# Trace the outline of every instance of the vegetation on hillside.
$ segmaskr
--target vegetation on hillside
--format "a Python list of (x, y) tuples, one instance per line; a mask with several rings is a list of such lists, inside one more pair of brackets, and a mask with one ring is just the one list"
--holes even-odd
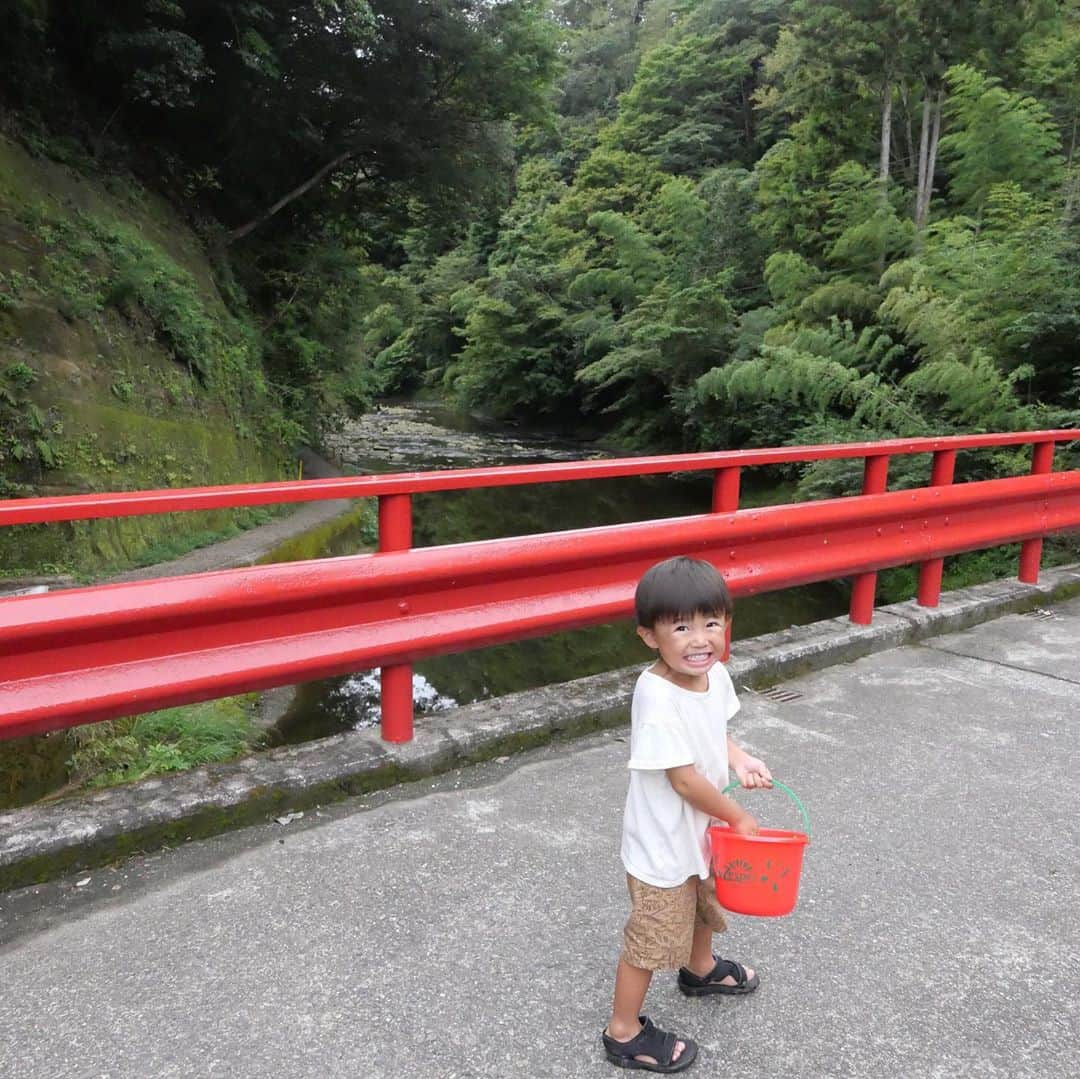
[[(24, 141), (45, 153), (134, 170), (185, 209), (216, 256), (221, 291), (247, 331), (225, 350), (186, 298), (189, 286), (122, 230), (87, 221), (71, 264), (62, 234), (54, 286), (79, 312), (109, 304), (140, 310), (198, 378), (228, 379), (233, 397), (263, 385), (287, 416), (310, 431), (383, 395), (428, 388), (515, 421), (578, 417), (584, 427), (631, 443), (696, 447), (1075, 423), (1080, 402), (1076, 130), (1080, 116), (1080, 10), (1075, 0), (971, 0), (951, 5), (833, 0), (309, 0), (295, 4), (145, 0), (115, 4), (18, 0), (0, 65), (0, 91)], [(85, 288), (86, 258), (105, 260), (93, 289)], [(32, 418), (22, 441), (31, 448), (46, 418)]]
[[(1080, 118), (1080, 10), (1075, 3), (870, 4), (859, 0), (711, 0), (563, 5), (566, 67), (557, 86), (555, 126), (521, 136), (514, 196), (493, 237), (473, 235), (437, 257), (415, 257), (383, 278), (391, 306), (378, 311), (380, 333), (368, 347), (366, 361), (379, 390), (440, 385), (472, 405), (519, 419), (579, 415), (633, 444), (710, 447), (1070, 425), (1080, 416), (1077, 123)], [(805, 482), (818, 488), (842, 485), (845, 477), (830, 466), (812, 469)]]
[[(136, 250), (133, 236), (112, 237), (126, 256), (95, 266), (98, 252), (76, 247), (74, 272), (98, 279), (96, 292), (70, 311), (75, 318), (112, 303), (145, 310), (179, 362), (203, 379), (220, 374), (239, 382), (252, 361), (281, 412), (313, 433), (344, 409), (364, 409), (371, 393), (354, 361), (365, 332), (360, 323), (378, 305), (378, 268), (401, 262), (406, 246), (445, 246), (456, 224), (504, 202), (512, 167), (512, 121), (543, 117), (555, 64), (554, 31), (536, 0), (493, 3), (483, 0), (310, 0), (298, 3), (205, 3), (200, 0), (132, 0), (119, 4), (17, 0), (0, 47), (0, 94), (11, 128), (29, 148), (101, 177), (132, 172), (185, 212), (217, 264), (217, 285), (244, 332), (227, 353), (229, 371), (208, 363), (214, 329), (185, 301), (185, 281), (154, 271), (152, 251)], [(91, 227), (91, 244), (109, 247), (109, 239)]]

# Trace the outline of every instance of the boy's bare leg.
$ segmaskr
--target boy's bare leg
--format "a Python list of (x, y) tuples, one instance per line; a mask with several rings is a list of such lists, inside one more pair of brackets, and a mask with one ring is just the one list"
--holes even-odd
[[(652, 970), (635, 967), (620, 958), (616, 974), (612, 1015), (605, 1032), (611, 1038), (617, 1041), (630, 1041), (643, 1029), (639, 1018), (652, 977)], [(676, 1042), (673, 1052), (673, 1061), (678, 1059), (685, 1048), (685, 1043), (681, 1040)], [(654, 1057), (639, 1055), (635, 1059), (655, 1063)]]
[[(713, 943), (713, 931), (709, 926), (699, 923), (695, 925), (691, 957), (686, 967), (698, 977), (703, 978), (710, 974), (716, 965), (712, 947)], [(735, 980), (728, 974), (719, 984), (735, 985)], [(753, 968), (746, 967), (746, 975), (748, 980), (753, 978), (755, 972)]]
[(620, 957), (616, 974), (612, 1015), (606, 1031), (607, 1035), (619, 1041), (628, 1041), (637, 1035), (641, 1029), (639, 1018), (652, 977), (652, 971), (633, 966)]

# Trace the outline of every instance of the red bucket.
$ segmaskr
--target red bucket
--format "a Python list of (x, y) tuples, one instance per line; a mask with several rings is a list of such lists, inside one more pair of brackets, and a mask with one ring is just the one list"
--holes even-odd
[[(774, 779), (773, 784), (792, 797), (802, 814), (807, 832), (762, 828), (757, 835), (738, 835), (725, 824), (710, 826), (708, 831), (718, 902), (730, 912), (758, 916), (781, 916), (790, 913), (796, 905), (804, 850), (809, 841), (809, 819), (801, 802), (789, 788)], [(741, 785), (734, 783), (724, 790), (725, 794)]]

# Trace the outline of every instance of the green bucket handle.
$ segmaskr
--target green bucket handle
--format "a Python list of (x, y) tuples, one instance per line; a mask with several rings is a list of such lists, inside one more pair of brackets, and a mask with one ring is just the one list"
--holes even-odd
[[(776, 779), (772, 779), (772, 785), (786, 793), (795, 804), (801, 814), (806, 830), (807, 837), (810, 838), (811, 832), (809, 817), (807, 812), (803, 804), (799, 798), (788, 786)], [(742, 788), (742, 783), (736, 780), (729, 784), (722, 792), (725, 795), (729, 794), (731, 791)]]

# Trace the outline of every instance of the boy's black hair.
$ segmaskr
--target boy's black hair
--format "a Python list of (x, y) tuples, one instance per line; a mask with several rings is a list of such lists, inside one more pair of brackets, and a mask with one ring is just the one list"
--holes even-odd
[(731, 617), (733, 606), (731, 595), (721, 575), (711, 563), (679, 555), (654, 565), (642, 577), (635, 592), (635, 606), (638, 625), (650, 629), (659, 621), (672, 621), (691, 617), (695, 614), (709, 615), (722, 614), (726, 619)]

